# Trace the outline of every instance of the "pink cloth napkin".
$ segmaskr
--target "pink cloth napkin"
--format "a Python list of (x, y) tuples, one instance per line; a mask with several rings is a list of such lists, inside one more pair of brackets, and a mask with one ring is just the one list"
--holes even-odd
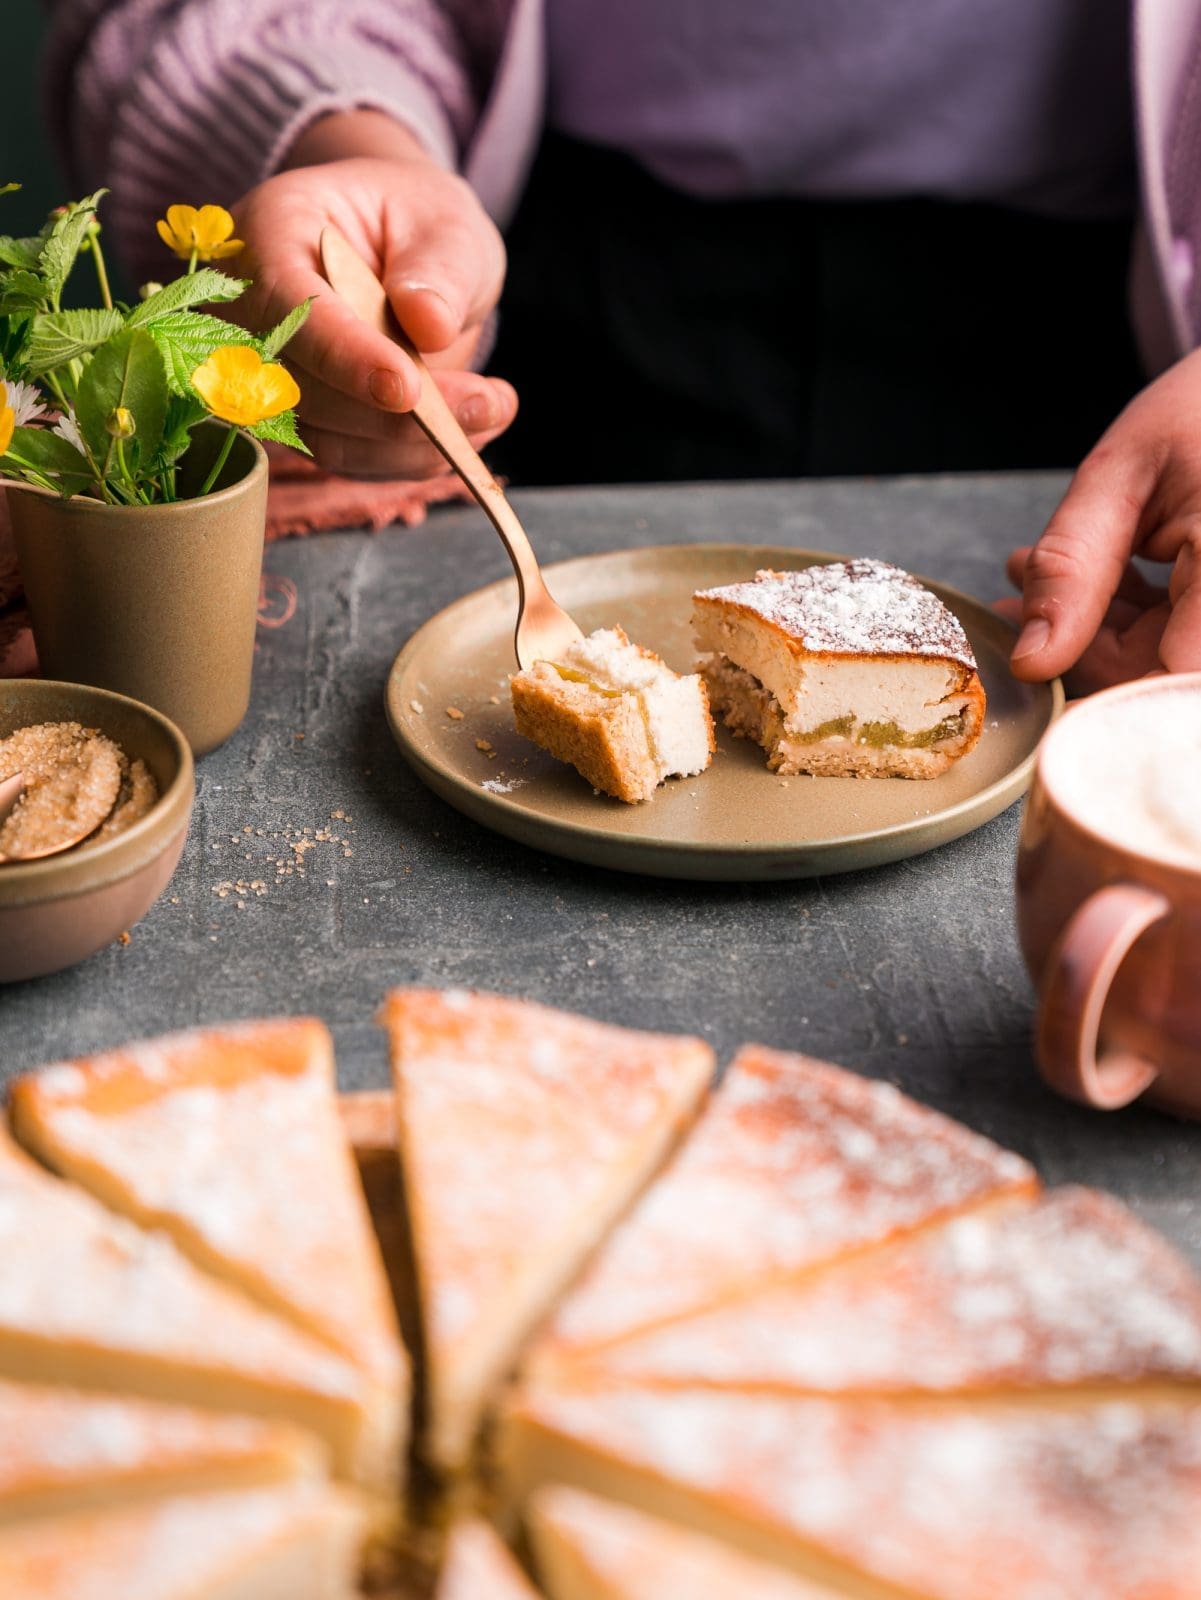
[[(430, 505), (468, 498), (460, 481), (450, 474), (428, 481), (372, 481), (347, 479), (327, 474), (304, 458), (290, 452), (269, 448), (271, 471), (266, 534), (267, 541), (329, 529), (367, 527), (375, 531), (396, 522), (412, 528), (424, 522)], [(0, 677), (35, 676), (38, 668), (15, 551), (11, 539), (4, 491), (0, 488)], [(297, 592), (292, 580), (264, 571), (258, 614), (261, 627), (280, 627), (288, 621), (296, 610)]]

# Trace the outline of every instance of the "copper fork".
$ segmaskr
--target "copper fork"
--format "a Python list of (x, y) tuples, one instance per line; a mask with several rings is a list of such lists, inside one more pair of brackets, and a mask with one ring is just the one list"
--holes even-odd
[(517, 662), (523, 670), (539, 660), (557, 660), (567, 647), (584, 636), (580, 628), (549, 592), (526, 532), (500, 486), (470, 442), (418, 352), (396, 320), (383, 287), (373, 271), (339, 230), (329, 225), (323, 229), (320, 242), (323, 271), (332, 288), (360, 318), (397, 343), (413, 361), (421, 380), (421, 394), (412, 412), (415, 420), (465, 484), (499, 535), (513, 563), (518, 585), (518, 612), (514, 640)]

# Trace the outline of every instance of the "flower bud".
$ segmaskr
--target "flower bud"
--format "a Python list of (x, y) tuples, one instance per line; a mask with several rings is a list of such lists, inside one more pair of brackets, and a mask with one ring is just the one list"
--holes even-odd
[(139, 299), (145, 301), (153, 295), (158, 293), (162, 290), (163, 285), (156, 281), (150, 281), (141, 285), (138, 291)]
[(106, 421), (106, 430), (114, 439), (123, 440), (131, 438), (136, 434), (136, 423), (132, 413), (127, 407), (119, 406), (113, 409)]

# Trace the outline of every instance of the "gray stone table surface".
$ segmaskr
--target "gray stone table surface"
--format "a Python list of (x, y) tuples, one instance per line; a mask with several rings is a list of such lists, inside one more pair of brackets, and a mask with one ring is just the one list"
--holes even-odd
[[(420, 622), (461, 594), (506, 573), (505, 555), (478, 511), (439, 510), (422, 529), (321, 535), (268, 548), (267, 571), (295, 580), (300, 604), (286, 627), (261, 632), (252, 708), (239, 734), (199, 764), (197, 806), (185, 856), (167, 893), (130, 937), (72, 971), (0, 992), (0, 1077), (56, 1058), (203, 1021), (312, 1011), (333, 1026), (344, 1087), (384, 1083), (386, 1056), (372, 1013), (391, 984), (471, 985), (526, 995), (634, 1026), (702, 1031), (724, 1057), (744, 1038), (805, 1050), (893, 1083), (1031, 1157), (1048, 1180), (1097, 1183), (1123, 1196), (1201, 1263), (1201, 1129), (1141, 1108), (1100, 1116), (1058, 1101), (1039, 1085), (1030, 1051), (1032, 995), (1014, 938), (1012, 880), (1020, 807), (939, 851), (867, 873), (767, 886), (694, 884), (608, 874), (533, 852), (471, 823), (429, 794), (396, 752), (383, 713), (383, 688), (392, 657)], [(740, 539), (887, 557), (987, 599), (1001, 593), (1003, 553), (1036, 535), (1064, 485), (1055, 474), (913, 480), (529, 491), (514, 497), (544, 561), (624, 546)]]

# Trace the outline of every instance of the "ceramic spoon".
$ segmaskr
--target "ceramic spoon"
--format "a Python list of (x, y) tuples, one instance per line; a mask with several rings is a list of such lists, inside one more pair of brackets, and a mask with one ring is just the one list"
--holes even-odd
[(519, 666), (525, 669), (538, 660), (558, 658), (569, 645), (583, 637), (582, 630), (551, 596), (525, 531), (500, 486), (469, 441), (421, 357), (396, 320), (383, 287), (372, 270), (340, 231), (326, 226), (320, 240), (323, 271), (333, 290), (364, 320), (398, 344), (413, 361), (421, 380), (421, 394), (412, 411), (416, 421), (461, 479), (495, 527), (513, 563), (518, 582), (519, 602), (514, 649)]
[[(39, 860), (73, 848), (82, 842), (104, 824), (106, 817), (84, 827), (68, 838), (59, 840), (51, 845), (17, 854), (8, 854), (0, 851), (0, 866), (25, 861)], [(4, 822), (19, 800), (25, 789), (24, 773), (19, 772), (0, 780), (0, 825)]]

